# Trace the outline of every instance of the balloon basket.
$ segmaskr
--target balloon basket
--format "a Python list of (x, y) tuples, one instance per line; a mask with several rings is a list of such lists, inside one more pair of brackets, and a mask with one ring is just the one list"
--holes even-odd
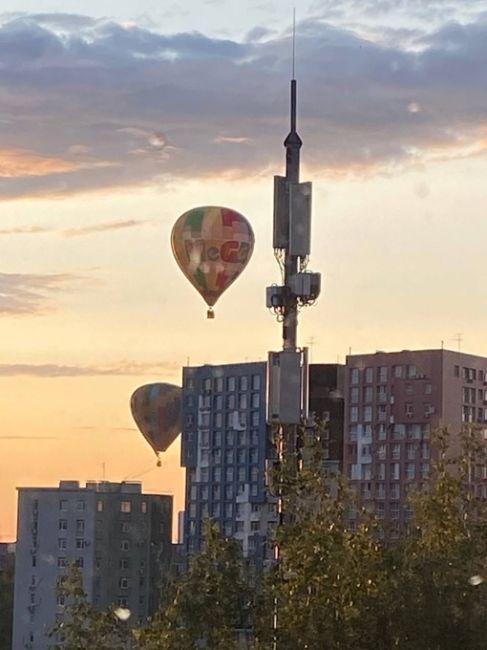
[(210, 307), (207, 312), (207, 319), (214, 319), (215, 317), (215, 312), (214, 312), (212, 307)]
[(157, 458), (156, 467), (160, 467), (162, 466), (162, 462), (160, 458), (158, 456)]

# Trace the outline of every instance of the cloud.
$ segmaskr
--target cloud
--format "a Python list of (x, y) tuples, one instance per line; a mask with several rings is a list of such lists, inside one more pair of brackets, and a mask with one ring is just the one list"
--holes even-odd
[(78, 286), (94, 280), (73, 273), (39, 274), (0, 273), (0, 315), (23, 315), (44, 314), (55, 308), (54, 298), (63, 292), (71, 292)]
[(63, 230), (62, 233), (65, 237), (70, 237), (81, 236), (89, 234), (137, 227), (148, 222), (145, 220), (127, 219), (129, 220), (123, 220), (96, 224), (87, 226), (68, 229)]
[(56, 233), (65, 237), (73, 237), (82, 236), (104, 232), (108, 232), (116, 230), (138, 227), (147, 224), (148, 220), (127, 219), (123, 220), (93, 224), (81, 227), (65, 229), (37, 225), (13, 227), (0, 229), (0, 236), (24, 235), (52, 233)]
[[(241, 42), (209, 37), (196, 32), (165, 35), (146, 28), (67, 14), (39, 14), (6, 17), (0, 28), (0, 199), (49, 196), (218, 176), (235, 178), (281, 170), (283, 162), (282, 142), (288, 127), (288, 88), (290, 35), (254, 30), (252, 39)], [(436, 159), (439, 151), (450, 157), (483, 151), (487, 130), (487, 75), (484, 62), (487, 57), (487, 19), (477, 16), (465, 24), (451, 22), (436, 29), (382, 29), (382, 34), (331, 26), (323, 18), (325, 10), (346, 10), (359, 4), (351, 2), (316, 4), (323, 14), (303, 21), (298, 26), (299, 128), (305, 144), (302, 160), (321, 174), (374, 173)], [(365, 2), (368, 12), (392, 10), (393, 2)], [(434, 0), (429, 9), (453, 6)], [(414, 0), (411, 6), (418, 12), (426, 3)], [(410, 4), (400, 0), (401, 12)]]
[(128, 361), (122, 361), (110, 366), (81, 366), (50, 364), (0, 364), (0, 376), (6, 377), (25, 376), (45, 378), (57, 378), (80, 377), (103, 376), (154, 375), (154, 373), (163, 372), (175, 373), (180, 371), (181, 366), (176, 362), (167, 361), (151, 362), (151, 363)]

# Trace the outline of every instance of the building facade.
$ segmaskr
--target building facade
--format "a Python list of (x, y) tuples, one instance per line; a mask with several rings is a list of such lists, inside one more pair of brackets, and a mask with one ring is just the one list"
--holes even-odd
[(206, 517), (218, 522), (224, 535), (238, 539), (241, 543), (244, 555), (253, 559), (258, 565), (264, 561), (268, 552), (266, 545), (268, 524), (276, 518), (275, 505), (266, 488), (266, 460), (270, 450), (266, 421), (266, 362), (247, 363), (183, 368), (182, 466), (186, 467), (186, 505), (184, 523), (184, 546), (188, 554), (201, 550), (203, 535), (203, 522)]
[[(399, 352), (353, 355), (347, 356), (345, 385), (344, 452), (344, 471), (355, 486), (363, 502), (375, 510), (380, 518), (387, 519), (391, 526), (391, 535), (397, 535), (412, 515), (408, 505), (408, 495), (412, 488), (421, 487), (428, 479), (436, 451), (430, 440), (431, 431), (441, 426), (447, 426), (452, 434), (452, 452), (458, 447), (458, 434), (465, 423), (474, 423), (487, 428), (487, 358), (444, 350), (406, 351)], [(487, 497), (486, 488), (482, 483), (484, 470), (480, 468), (478, 496)]]
[(16, 552), (13, 643), (12, 650), (46, 650), (58, 641), (48, 636), (49, 631), (57, 621), (62, 620), (65, 602), (56, 592), (56, 587), (66, 574), (69, 564), (74, 562), (82, 572), (84, 588), (90, 602), (100, 608), (116, 605), (130, 609), (134, 622), (145, 620), (156, 609), (160, 579), (171, 559), (172, 496), (143, 494), (140, 483), (87, 482), (84, 488), (76, 481), (61, 481), (58, 488), (20, 488), (18, 503), (18, 534)]

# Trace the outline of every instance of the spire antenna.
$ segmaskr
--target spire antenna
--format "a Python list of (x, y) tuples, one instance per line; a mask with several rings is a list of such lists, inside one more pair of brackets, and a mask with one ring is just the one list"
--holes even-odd
[(295, 75), (296, 53), (296, 8), (293, 8), (293, 31), (292, 44), (293, 42), (292, 51), (292, 80), (295, 80), (296, 75)]

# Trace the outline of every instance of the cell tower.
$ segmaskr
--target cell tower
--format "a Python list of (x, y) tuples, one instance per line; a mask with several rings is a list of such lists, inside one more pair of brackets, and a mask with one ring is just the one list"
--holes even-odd
[(311, 209), (312, 187), (311, 182), (300, 182), (300, 153), (302, 141), (297, 132), (297, 82), (295, 76), (295, 20), (293, 30), (293, 71), (291, 83), (290, 131), (284, 142), (286, 153), (286, 175), (274, 177), (274, 199), (273, 244), (274, 254), (282, 271), (282, 285), (272, 285), (266, 289), (267, 307), (273, 310), (282, 324), (283, 348), (278, 352), (269, 352), (269, 382), (268, 423), (280, 430), (280, 456), (295, 455), (298, 460), (297, 427), (308, 420), (308, 356), (306, 347), (298, 348), (297, 333), (299, 308), (313, 304), (320, 294), (321, 274), (309, 272), (307, 268), (310, 253), (311, 235)]

